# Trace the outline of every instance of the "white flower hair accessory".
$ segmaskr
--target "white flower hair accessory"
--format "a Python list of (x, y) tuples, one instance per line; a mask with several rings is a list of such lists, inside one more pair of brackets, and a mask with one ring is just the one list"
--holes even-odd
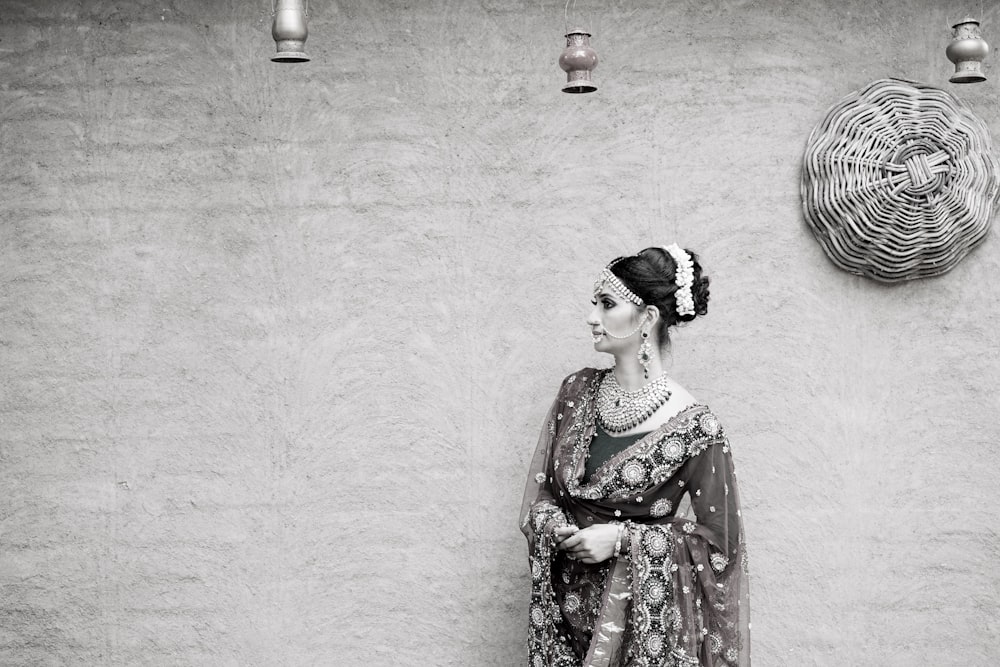
[(675, 281), (677, 289), (674, 295), (677, 314), (681, 316), (695, 314), (695, 308), (692, 290), (694, 279), (694, 272), (693, 263), (689, 254), (675, 243), (668, 246), (663, 246), (663, 250), (672, 257), (676, 266)]

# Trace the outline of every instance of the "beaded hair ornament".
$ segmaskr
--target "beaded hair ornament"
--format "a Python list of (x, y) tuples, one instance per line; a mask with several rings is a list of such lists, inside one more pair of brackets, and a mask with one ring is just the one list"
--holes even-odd
[[(682, 316), (695, 314), (695, 309), (692, 289), (694, 281), (694, 274), (693, 263), (689, 254), (675, 243), (661, 247), (664, 252), (670, 255), (676, 266), (674, 281), (677, 287), (674, 295), (677, 314)], [(610, 269), (623, 257), (608, 264), (603, 270), (598, 279), (594, 284), (594, 292), (595, 296), (606, 286), (610, 287), (618, 295), (640, 308), (644, 307), (644, 301), (624, 284)]]
[(645, 305), (643, 300), (633, 292), (611, 271), (611, 267), (624, 258), (620, 258), (608, 264), (603, 270), (598, 279), (594, 284), (594, 293), (595, 297), (607, 284), (613, 291), (623, 298), (629, 301), (641, 309)]

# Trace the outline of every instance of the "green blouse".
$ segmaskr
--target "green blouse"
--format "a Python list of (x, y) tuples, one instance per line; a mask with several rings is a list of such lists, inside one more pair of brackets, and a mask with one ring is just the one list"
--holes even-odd
[(594, 436), (590, 444), (589, 455), (586, 461), (583, 482), (585, 484), (589, 483), (591, 477), (601, 465), (648, 434), (646, 432), (621, 436), (612, 436), (597, 422)]

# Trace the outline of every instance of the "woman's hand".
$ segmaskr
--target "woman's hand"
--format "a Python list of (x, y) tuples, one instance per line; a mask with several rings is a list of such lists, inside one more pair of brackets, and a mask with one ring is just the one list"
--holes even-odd
[(591, 564), (603, 562), (613, 556), (620, 529), (618, 524), (599, 524), (580, 529), (574, 526), (560, 527), (555, 529), (558, 548), (566, 551), (569, 557), (584, 563)]

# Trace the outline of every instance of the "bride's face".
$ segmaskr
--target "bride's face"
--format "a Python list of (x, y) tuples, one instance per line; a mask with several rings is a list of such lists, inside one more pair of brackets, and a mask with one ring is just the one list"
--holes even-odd
[[(586, 320), (591, 329), (595, 350), (603, 352), (613, 353), (637, 346), (638, 336), (637, 329), (642, 321), (643, 311), (612, 291), (603, 289), (594, 296), (593, 302), (594, 306)], [(608, 333), (620, 337), (629, 336), (624, 340), (606, 335)]]

